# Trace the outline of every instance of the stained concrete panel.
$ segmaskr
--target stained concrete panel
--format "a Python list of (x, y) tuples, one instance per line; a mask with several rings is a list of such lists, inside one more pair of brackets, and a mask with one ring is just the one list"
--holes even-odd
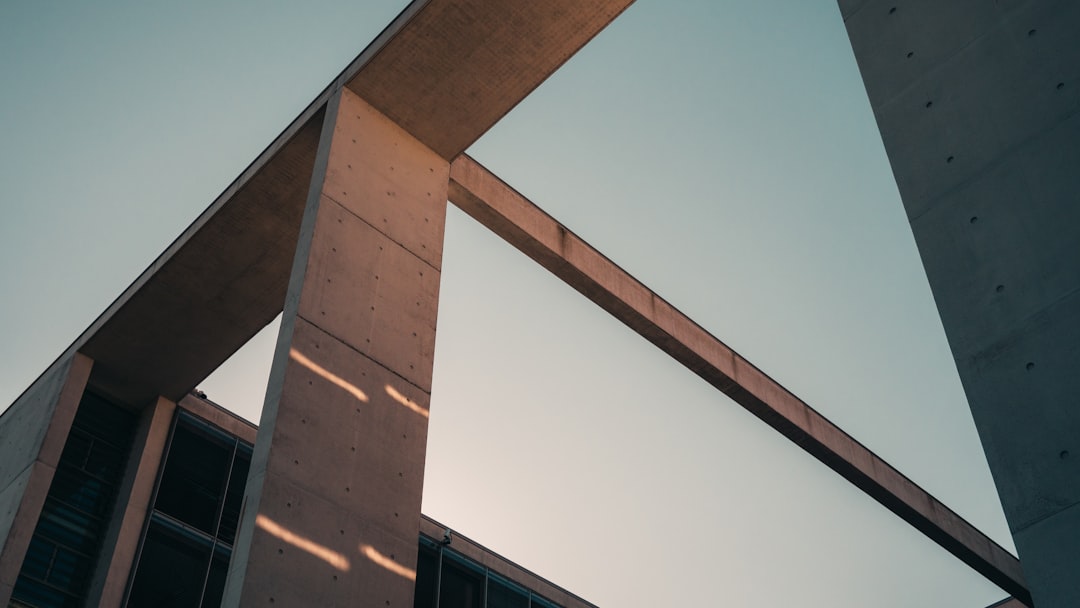
[(440, 260), (449, 165), (346, 89), (328, 107), (286, 303), (245, 496), (245, 506), (226, 589), (225, 606), (274, 603), (346, 605), (361, 597), (373, 605), (411, 606), (415, 572), (430, 385), (440, 271), (430, 262)]

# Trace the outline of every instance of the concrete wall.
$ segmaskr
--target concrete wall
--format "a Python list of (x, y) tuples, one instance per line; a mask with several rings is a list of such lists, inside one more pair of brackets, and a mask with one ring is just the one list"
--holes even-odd
[(0, 606), (7, 605), (59, 460), (80, 400), (88, 380), (92, 363), (89, 358), (76, 354), (54, 364), (0, 417)]
[(840, 7), (970, 405), (1036, 604), (1041, 608), (1080, 604), (1080, 424), (1080, 151), (1080, 3), (1062, 0), (841, 0)]

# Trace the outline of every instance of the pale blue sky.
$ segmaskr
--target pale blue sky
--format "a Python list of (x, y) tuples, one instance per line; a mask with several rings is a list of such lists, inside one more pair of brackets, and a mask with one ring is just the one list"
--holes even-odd
[[(640, 1), (469, 150), (473, 156), (686, 313), (1008, 548), (1010, 539), (834, 0)], [(427, 513), (601, 606), (982, 607), (1004, 594), (451, 206), (448, 219), (424, 507)], [(1, 330), (0, 403), (9, 404), (266, 145), (400, 9), (405, 2), (14, 2), (0, 3), (0, 230)], [(256, 419), (273, 339), (272, 327), (203, 385), (211, 398)]]

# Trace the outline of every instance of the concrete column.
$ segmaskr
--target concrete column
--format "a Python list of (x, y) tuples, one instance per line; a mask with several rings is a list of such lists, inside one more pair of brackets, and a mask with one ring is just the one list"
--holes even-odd
[(880, 0), (840, 0), (840, 7), (906, 211), (1035, 604), (1040, 608), (1080, 607), (1080, 409), (1076, 405), (1080, 384), (1080, 189), (1080, 36), (1080, 4), (1075, 2), (954, 0), (947, 2), (900, 2)]
[(66, 360), (57, 362), (30, 387), (0, 418), (0, 606), (7, 606), (67, 438), (80, 401), (88, 380), (93, 361), (85, 356), (77, 353)]
[(88, 604), (104, 608), (119, 607), (131, 572), (149, 507), (177, 404), (162, 397), (152, 406), (142, 410), (123, 483), (118, 493), (116, 510), (107, 532), (98, 564), (88, 597)]
[(449, 164), (349, 90), (342, 90), (329, 103), (285, 306), (223, 606), (344, 606), (411, 607), (413, 595)]

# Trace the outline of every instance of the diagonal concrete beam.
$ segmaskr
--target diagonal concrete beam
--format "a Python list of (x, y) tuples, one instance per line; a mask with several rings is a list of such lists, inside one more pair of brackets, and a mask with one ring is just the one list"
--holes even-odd
[(461, 155), (451, 165), (450, 201), (510, 243), (836, 472), (965, 563), (1030, 607), (1030, 597), (1019, 560), (819, 413), (687, 317), (467, 155)]
[(388, 43), (346, 82), (346, 86), (448, 161), (456, 157), (530, 93), (631, 4), (633, 0), (545, 0), (541, 2), (514, 2), (502, 0), (432, 0), (412, 3), (407, 11), (417, 6), (408, 23)]
[(50, 369), (77, 351), (94, 358), (93, 388), (131, 406), (152, 405), (160, 395), (177, 401), (281, 312), (325, 106), (333, 93), (346, 86), (446, 160), (452, 159), (491, 127), (624, 10), (633, 0), (550, 0), (535, 3), (494, 0), (413, 0), (129, 287), (80, 335)]

